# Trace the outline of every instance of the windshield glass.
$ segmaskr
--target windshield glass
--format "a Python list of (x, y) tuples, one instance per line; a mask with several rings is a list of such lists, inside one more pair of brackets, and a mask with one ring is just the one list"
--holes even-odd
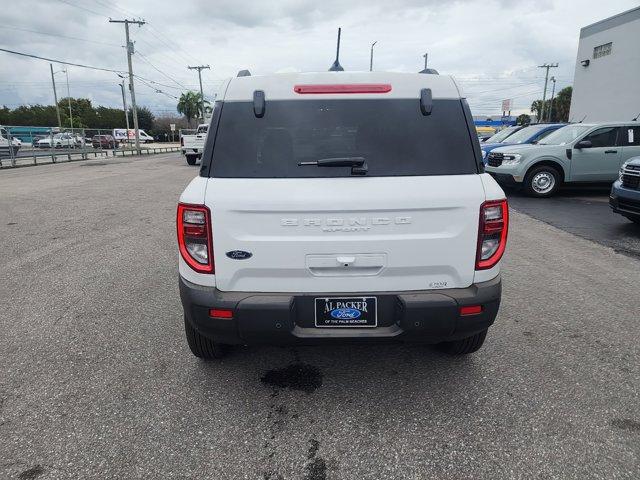
[(434, 99), (432, 115), (423, 116), (415, 99), (390, 99), (370, 100), (350, 99), (346, 100), (285, 100), (267, 101), (264, 118), (256, 118), (252, 102), (226, 102), (222, 108), (216, 138), (209, 136), (208, 142), (214, 141), (211, 163), (211, 175), (215, 177), (249, 178), (342, 177), (351, 175), (351, 166), (318, 167), (314, 166), (299, 166), (298, 162), (311, 162), (327, 158), (364, 157), (368, 168), (367, 176), (436, 175), (449, 175), (477, 173), (473, 144), (465, 118), (462, 103), (458, 100)]
[(514, 134), (520, 127), (507, 127), (489, 138), (483, 143), (500, 143), (504, 141), (508, 137)]
[(568, 125), (557, 130), (546, 137), (538, 144), (547, 145), (564, 145), (573, 141), (592, 127), (584, 125)]
[(520, 144), (525, 142), (529, 140), (532, 136), (548, 127), (545, 125), (538, 125), (536, 126), (530, 126), (526, 127), (519, 131), (515, 133), (507, 139), (507, 143)]

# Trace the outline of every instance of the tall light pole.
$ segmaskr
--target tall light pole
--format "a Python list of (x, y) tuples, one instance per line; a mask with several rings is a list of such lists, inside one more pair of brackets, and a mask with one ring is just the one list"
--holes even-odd
[(66, 76), (67, 91), (68, 97), (68, 103), (70, 122), (70, 126), (73, 131), (73, 121), (71, 103), (68, 74), (68, 66), (67, 68), (63, 70)]
[(132, 63), (132, 56), (134, 53), (134, 44), (130, 41), (129, 32), (129, 24), (136, 24), (140, 26), (144, 25), (146, 22), (142, 20), (130, 20), (126, 19), (122, 20), (115, 20), (109, 19), (109, 23), (124, 23), (125, 27), (125, 32), (129, 79), (129, 86), (131, 97), (133, 118), (135, 133), (135, 145), (136, 151), (140, 151), (139, 135), (139, 131), (137, 111)]
[(548, 121), (551, 122), (552, 116), (552, 112), (554, 99), (556, 82), (555, 76), (552, 76), (550, 80), (553, 82), (552, 89), (552, 91), (550, 105), (548, 117)]
[(188, 69), (195, 70), (199, 71), (198, 72), (199, 82), (201, 98), (201, 106), (202, 120), (203, 124), (205, 122), (204, 99), (203, 89), (202, 85), (201, 72), (204, 69), (210, 69), (210, 65), (202, 65), (200, 66), (188, 66)]
[[(70, 92), (68, 77), (68, 67), (59, 71), (54, 72), (51, 66), (52, 79), (54, 84), (54, 94), (57, 98), (55, 91), (55, 84), (54, 75), (58, 73), (66, 73), (66, 79), (68, 99), (68, 104), (70, 123), (72, 129), (73, 127), (73, 123)], [(59, 116), (59, 110), (57, 107), (58, 118), (59, 123), (59, 127), (61, 127), (61, 124)], [(57, 104), (56, 102), (56, 108)]]
[(53, 68), (53, 66), (50, 62), (50, 67), (52, 83), (53, 87), (54, 98), (56, 110), (58, 125), (60, 129), (62, 127), (61, 122), (60, 110), (59, 110), (55, 80)]
[(118, 84), (121, 88), (123, 105), (123, 108), (125, 116), (127, 132), (126, 137), (128, 141), (129, 137), (129, 123), (126, 99), (124, 83), (124, 78), (122, 82)]
[(547, 87), (549, 76), (549, 68), (558, 68), (558, 63), (552, 64), (544, 64), (537, 67), (546, 69), (545, 79), (545, 83), (542, 103), (540, 115), (538, 121), (544, 121), (545, 106), (546, 98)]
[(375, 41), (371, 44), (370, 57), (370, 72), (372, 71), (373, 63), (373, 51), (374, 47), (377, 43), (377, 41)]

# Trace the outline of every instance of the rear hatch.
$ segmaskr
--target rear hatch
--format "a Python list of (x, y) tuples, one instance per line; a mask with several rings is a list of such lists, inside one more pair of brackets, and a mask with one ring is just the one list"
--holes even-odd
[[(434, 99), (432, 115), (422, 115), (417, 98), (267, 100), (265, 116), (256, 116), (253, 101), (227, 102), (218, 106), (221, 113), (212, 155), (203, 168), (209, 175), (205, 201), (212, 213), (213, 245), (217, 288), (223, 291), (281, 292), (385, 292), (467, 287), (473, 283), (478, 234), (479, 209), (485, 198), (472, 141), (461, 100)], [(317, 166), (312, 163), (323, 159), (330, 164), (351, 163), (356, 166)]]

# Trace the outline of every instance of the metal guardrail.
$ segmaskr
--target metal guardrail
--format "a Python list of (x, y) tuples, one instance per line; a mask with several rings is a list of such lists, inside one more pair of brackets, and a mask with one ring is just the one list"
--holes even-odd
[(52, 127), (15, 127), (2, 125), (0, 129), (0, 168), (11, 168), (34, 165), (87, 160), (92, 158), (163, 153), (181, 151), (178, 143), (165, 143), (155, 142), (149, 137), (153, 144), (143, 144), (138, 150), (133, 146), (132, 139), (113, 137), (117, 130), (127, 131), (123, 129), (63, 129)]

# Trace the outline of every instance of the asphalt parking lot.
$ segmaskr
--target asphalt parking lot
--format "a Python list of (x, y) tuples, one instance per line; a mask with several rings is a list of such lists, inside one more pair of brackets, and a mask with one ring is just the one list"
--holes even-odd
[(563, 218), (537, 220), (543, 215), (525, 199), (514, 196), (508, 251), (503, 266), (503, 306), (482, 350), (466, 358), (451, 358), (425, 346), (389, 345), (284, 348), (268, 347), (239, 348), (221, 362), (205, 363), (191, 356), (184, 338), (177, 280), (174, 216), (177, 197), (196, 172), (178, 153), (137, 158), (114, 158), (2, 171), (0, 181), (0, 478), (37, 479), (79, 478), (352, 479), (578, 478), (633, 479), (640, 477), (640, 322), (640, 258), (618, 252), (591, 234), (553, 226)]

